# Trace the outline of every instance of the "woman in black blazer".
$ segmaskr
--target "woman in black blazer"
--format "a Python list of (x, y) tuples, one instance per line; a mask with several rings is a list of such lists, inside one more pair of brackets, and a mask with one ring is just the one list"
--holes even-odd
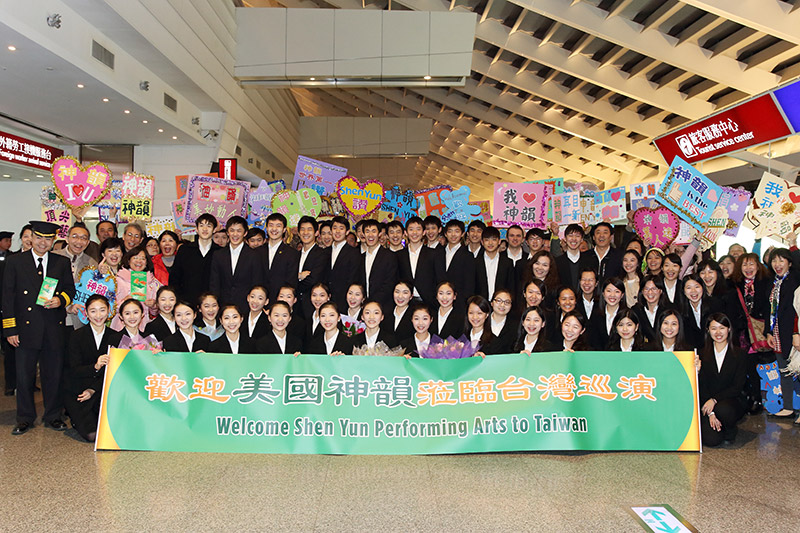
[(592, 316), (588, 318), (587, 330), (589, 346), (594, 350), (603, 351), (607, 350), (612, 330), (613, 321), (620, 309), (627, 309), (624, 283), (619, 277), (607, 278), (602, 284), (600, 301), (594, 307)]
[[(410, 308), (413, 297), (413, 285), (408, 281), (400, 281), (395, 285), (393, 294), (394, 306), (391, 313), (387, 314), (384, 318), (381, 329), (391, 334), (396, 340), (405, 339), (415, 334), (411, 318), (412, 313)], [(360, 345), (356, 342), (356, 346)]]
[(412, 323), (414, 327), (414, 334), (410, 337), (400, 340), (400, 344), (404, 349), (406, 355), (413, 358), (420, 357), (419, 352), (421, 346), (429, 346), (432, 339), (432, 335), (429, 331), (432, 321), (432, 314), (430, 309), (425, 303), (418, 303), (411, 307), (409, 311), (412, 316)]
[(637, 302), (632, 309), (637, 316), (639, 321), (639, 329), (646, 343), (653, 343), (656, 339), (656, 331), (658, 314), (668, 307), (668, 302), (664, 294), (664, 288), (663, 281), (660, 276), (647, 275), (643, 280)]
[[(260, 354), (293, 354), (298, 355), (302, 350), (302, 339), (289, 332), (288, 327), (293, 318), (289, 304), (282, 301), (276, 301), (269, 308), (268, 320), (271, 325), (270, 331), (256, 341), (256, 352)], [(280, 345), (279, 339), (283, 340), (284, 347)]]
[[(108, 300), (99, 294), (88, 297), (86, 311), (90, 321), (89, 325), (72, 331), (68, 346), (68, 350), (63, 382), (64, 404), (69, 414), (73, 426), (83, 438), (89, 441), (95, 441), (105, 366), (108, 360), (108, 349), (119, 344), (122, 334), (105, 326), (109, 313)], [(99, 345), (95, 336), (99, 335)]]
[(169, 352), (204, 352), (208, 350), (211, 342), (209, 337), (194, 330), (194, 322), (196, 318), (194, 310), (191, 305), (186, 302), (178, 302), (175, 306), (173, 312), (177, 328), (176, 332), (165, 338), (163, 342), (163, 350)]
[(744, 352), (732, 345), (732, 330), (731, 323), (727, 316), (721, 313), (714, 313), (708, 317), (706, 342), (702, 352), (698, 377), (699, 396), (701, 407), (701, 433), (702, 441), (705, 446), (717, 446), (724, 441), (733, 442), (737, 433), (737, 422), (744, 414), (743, 391), (746, 379), (747, 365)]
[(503, 354), (514, 353), (513, 349), (518, 335), (519, 325), (519, 319), (510, 313), (513, 308), (513, 297), (511, 292), (505, 289), (498, 289), (492, 297), (491, 304), (492, 311), (488, 323), (495, 337), (494, 345), (496, 353)]
[[(770, 264), (775, 275), (769, 296), (770, 314), (765, 325), (765, 333), (768, 333), (767, 340), (774, 349), (778, 366), (782, 370), (786, 368), (796, 327), (797, 315), (793, 304), (794, 294), (798, 287), (798, 274), (793, 268), (792, 258), (789, 250), (781, 247), (772, 251), (770, 258)], [(781, 372), (781, 389), (783, 393), (784, 408), (775, 416), (791, 416), (794, 410), (793, 399), (793, 392), (795, 384), (791, 375)]]
[(665, 256), (662, 265), (662, 275), (665, 287), (664, 292), (666, 302), (674, 306), (678, 306), (683, 294), (682, 280), (679, 277), (682, 266), (681, 258), (675, 253), (670, 253)]
[(353, 342), (351, 337), (349, 337), (341, 331), (339, 326), (340, 316), (338, 308), (334, 302), (327, 302), (319, 308), (320, 325), (323, 329), (322, 335), (312, 337), (306, 345), (304, 352), (309, 354), (334, 355), (351, 355), (353, 350)]
[[(397, 346), (396, 338), (392, 332), (387, 328), (382, 327), (386, 321), (380, 303), (374, 300), (366, 300), (362, 306), (362, 319), (365, 325), (365, 331), (352, 336), (353, 346), (359, 348), (369, 344), (370, 348), (379, 342), (386, 344), (389, 348), (393, 348)], [(371, 346), (369, 341), (372, 340)]]
[(434, 315), (431, 330), (432, 334), (436, 335), (443, 339), (450, 337), (457, 339), (464, 333), (464, 326), (465, 314), (464, 310), (456, 300), (457, 294), (453, 284), (448, 281), (442, 281), (437, 288), (437, 300), (439, 304), (439, 309)]
[(722, 311), (722, 302), (714, 296), (707, 296), (702, 280), (698, 275), (694, 274), (683, 280), (683, 297), (680, 302), (683, 318), (685, 340), (694, 349), (701, 350), (705, 343), (705, 325), (709, 316)]
[(156, 299), (159, 315), (153, 320), (146, 325), (144, 332), (144, 336), (154, 335), (159, 342), (163, 342), (166, 337), (176, 332), (176, 328), (174, 320), (173, 310), (177, 300), (175, 291), (169, 285), (164, 285), (159, 288), (157, 292)]
[(240, 330), (243, 320), (241, 312), (235, 304), (224, 305), (221, 311), (221, 322), (226, 333), (210, 343), (208, 352), (224, 354), (246, 354), (255, 352), (255, 346), (251, 339), (241, 335)]
[(543, 310), (537, 306), (533, 306), (527, 308), (523, 313), (519, 327), (518, 338), (513, 348), (513, 352), (528, 354), (537, 352), (560, 351), (559, 347), (552, 344), (545, 336), (545, 316)]

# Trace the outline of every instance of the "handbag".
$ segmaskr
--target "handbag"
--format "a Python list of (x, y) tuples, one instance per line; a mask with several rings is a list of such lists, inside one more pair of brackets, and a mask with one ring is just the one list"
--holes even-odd
[(738, 287), (736, 290), (746, 316), (748, 327), (749, 338), (751, 345), (751, 351), (760, 352), (767, 352), (772, 350), (767, 341), (764, 333), (765, 325), (765, 321), (760, 319), (755, 319), (751, 318), (747, 310), (741, 290)]

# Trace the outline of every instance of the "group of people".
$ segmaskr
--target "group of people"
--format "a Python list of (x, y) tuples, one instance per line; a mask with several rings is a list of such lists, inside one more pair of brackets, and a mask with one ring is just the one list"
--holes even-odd
[[(697, 350), (703, 443), (711, 446), (735, 439), (737, 423), (746, 412), (757, 414), (762, 410), (760, 379), (755, 367), (760, 358), (774, 356), (785, 369), (792, 346), (800, 347), (794, 296), (800, 282), (792, 249), (770, 249), (764, 260), (736, 245), (718, 261), (679, 250), (647, 249), (636, 235), (603, 222), (586, 231), (578, 224), (567, 226), (561, 239), (540, 229), (508, 228), (503, 239), (498, 229), (480, 221), (443, 223), (435, 216), (383, 223), (366, 218), (354, 226), (342, 215), (323, 222), (306, 216), (291, 231), (284, 216), (275, 212), (266, 219), (265, 229), (248, 227), (247, 220), (234, 215), (221, 228), (208, 213), (196, 219), (196, 240), (187, 242), (170, 230), (152, 239), (136, 224), (125, 225), (119, 238), (116, 225), (108, 221), (97, 224), (95, 243), (83, 223), (71, 227), (65, 241), (55, 242), (56, 225), (34, 221), (21, 230), (21, 251), (10, 254), (11, 234), (0, 232), (0, 257), (6, 393), (17, 395), (17, 435), (29, 431), (36, 417), (33, 395), (38, 362), (44, 403), (43, 425), (58, 430), (65, 430), (64, 412), (84, 439), (94, 440), (103, 375), (110, 347), (119, 345), (125, 335), (131, 339), (156, 338), (166, 351), (190, 352), (348, 355), (381, 342), (414, 358), (437, 338), (464, 337), (479, 344), (479, 355), (587, 350), (620, 352)], [(76, 283), (86, 266), (116, 278), (116, 306), (98, 294), (83, 303), (89, 324), (83, 327), (73, 301)], [(784, 408), (777, 416), (793, 417), (793, 377), (783, 374)], [(364, 332), (352, 335), (342, 329), (342, 315), (364, 322)], [(46, 279), (53, 280), (50, 293), (40, 294)]]

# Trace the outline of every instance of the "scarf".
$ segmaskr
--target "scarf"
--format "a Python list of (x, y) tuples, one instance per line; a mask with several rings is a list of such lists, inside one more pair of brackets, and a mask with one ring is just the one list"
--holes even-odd
[(747, 314), (751, 314), (752, 312), (754, 301), (754, 279), (745, 278), (744, 282), (744, 286), (743, 297), (745, 304)]
[(778, 326), (777, 313), (779, 307), (781, 286), (788, 273), (788, 272), (780, 277), (776, 276), (770, 296), (770, 326), (775, 342), (775, 352), (781, 353), (780, 339), (780, 335)]

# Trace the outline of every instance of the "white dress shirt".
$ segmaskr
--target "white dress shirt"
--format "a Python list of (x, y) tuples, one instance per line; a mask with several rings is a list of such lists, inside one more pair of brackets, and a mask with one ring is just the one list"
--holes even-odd
[(250, 312), (249, 314), (248, 312), (248, 328), (249, 336), (252, 337), (253, 335), (254, 330), (259, 320), (263, 314), (264, 313), (259, 313), (254, 320), (253, 318), (252, 320)]
[(272, 269), (271, 268), (272, 263), (277, 251), (281, 244), (280, 240), (276, 245), (268, 244), (268, 268)]
[[(41, 256), (42, 260), (42, 273), (43, 277), (47, 277), (47, 269), (48, 263), (49, 253), (45, 253), (44, 256)], [(38, 262), (39, 256), (32, 250), (31, 250), (33, 257), (34, 262), (34, 266), (38, 269)]]
[(590, 300), (586, 300), (582, 295), (583, 300), (584, 308), (586, 312), (587, 318), (591, 316), (595, 302), (595, 300), (594, 299)]
[(722, 351), (718, 351), (714, 348), (715, 359), (718, 371), (720, 373), (722, 368), (727, 351), (727, 344)]
[(457, 244), (451, 248), (448, 244), (445, 248), (446, 270), (449, 270), (451, 262), (455, 254), (461, 246), (461, 244)]
[(333, 242), (331, 246), (331, 269), (335, 266), (338, 256), (343, 247), (343, 246), (347, 245), (346, 241), (342, 241), (339, 243)]
[(241, 333), (240, 336), (234, 341), (229, 338), (231, 337), (228, 337), (228, 341), (230, 345), (232, 353), (233, 354), (238, 354), (239, 352), (239, 346), (241, 337)]
[(365, 261), (366, 287), (367, 295), (370, 296), (370, 281), (371, 271), (380, 246), (376, 246), (372, 251), (366, 250), (365, 255)]
[(285, 331), (284, 330), (284, 334), (282, 337), (273, 331), (273, 334), (277, 341), (279, 345), (282, 354), (286, 354), (286, 343), (287, 335)]
[(326, 348), (327, 354), (331, 355), (336, 342), (338, 338), (339, 333), (338, 328), (329, 340), (324, 332), (323, 337)]
[(366, 345), (370, 348), (374, 347), (378, 340), (378, 337), (380, 332), (376, 331), (374, 335), (371, 336), (365, 333)]
[(442, 329), (452, 311), (453, 311), (453, 307), (452, 307), (443, 315), (442, 316), (439, 312), (438, 319), (438, 333), (441, 334)]
[(90, 325), (94, 338), (96, 348), (100, 351), (101, 347), (102, 338), (106, 329), (105, 326), (101, 329), (99, 333)]
[(304, 264), (308, 256), (308, 255), (315, 245), (312, 242), (312, 246), (306, 250), (304, 246), (301, 250), (300, 257), (299, 268), (298, 272), (302, 272), (304, 269)]
[(499, 322), (495, 321), (492, 317), (490, 322), (491, 328), (492, 332), (496, 337), (500, 335), (506, 323), (507, 317), (503, 317), (503, 320)]
[(162, 319), (163, 319), (170, 330), (170, 332), (174, 334), (176, 330), (176, 324), (174, 320), (171, 320), (161, 315)]
[(429, 332), (424, 340), (420, 340), (416, 335), (414, 337), (417, 351), (418, 355), (421, 351), (429, 346), (431, 339), (432, 338)]
[(244, 243), (241, 243), (238, 247), (234, 247), (231, 243), (230, 247), (231, 263), (232, 273), (236, 274), (235, 273), (239, 258), (243, 247), (244, 247)]
[(398, 315), (396, 306), (393, 312), (394, 316), (394, 330), (397, 330), (398, 327), (400, 322), (409, 308), (407, 305), (404, 310)]
[(194, 331), (192, 331), (192, 335), (191, 336), (186, 334), (186, 333), (181, 330), (179, 330), (185, 341), (189, 352), (193, 351), (193, 344), (195, 340), (196, 336), (194, 335)]
[(202, 243), (198, 241), (198, 248), (203, 258), (207, 255), (210, 250), (213, 243), (213, 241), (209, 241), (208, 245), (203, 245)]
[(488, 286), (488, 297), (491, 298), (495, 290), (497, 273), (499, 261), (499, 253), (496, 253), (494, 258), (490, 258), (487, 253), (484, 256), (484, 262), (486, 271)]

